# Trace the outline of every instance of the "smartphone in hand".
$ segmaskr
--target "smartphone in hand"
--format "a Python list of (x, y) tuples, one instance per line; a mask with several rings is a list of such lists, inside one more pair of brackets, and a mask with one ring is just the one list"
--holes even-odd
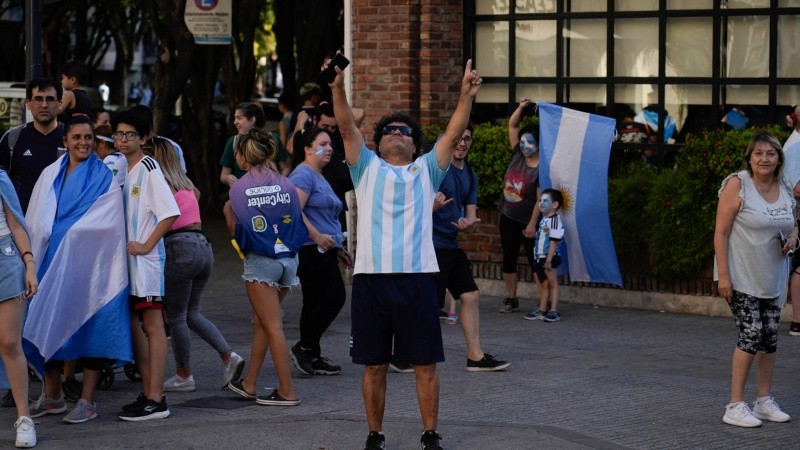
[(329, 84), (333, 83), (334, 80), (337, 74), (334, 67), (339, 67), (339, 69), (343, 71), (351, 62), (341, 53), (337, 52), (333, 59), (329, 63), (327, 68), (321, 72), (321, 76), (324, 81)]

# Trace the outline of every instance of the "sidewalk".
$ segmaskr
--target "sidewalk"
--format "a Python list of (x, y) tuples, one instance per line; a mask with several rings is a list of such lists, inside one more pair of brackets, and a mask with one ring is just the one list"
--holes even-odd
[[(524, 321), (523, 312), (536, 308), (531, 300), (522, 300), (520, 313), (497, 314), (501, 298), (484, 296), (480, 305), (483, 350), (512, 363), (508, 371), (496, 373), (467, 373), (464, 338), (460, 326), (442, 325), (446, 362), (440, 365), (441, 396), (439, 429), (445, 449), (569, 449), (796, 448), (800, 427), (800, 337), (788, 337), (788, 324), (782, 324), (773, 390), (777, 402), (796, 420), (786, 424), (767, 423), (759, 429), (743, 429), (723, 424), (721, 420), (729, 396), (730, 358), (737, 335), (732, 319), (609, 308), (572, 303), (562, 304), (563, 321), (554, 323)], [(98, 392), (99, 418), (82, 425), (62, 425), (60, 415), (37, 418), (38, 448), (166, 448), (175, 449), (250, 448), (320, 450), (361, 449), (367, 434), (360, 389), (361, 369), (348, 359), (349, 302), (323, 339), (323, 354), (344, 367), (341, 376), (294, 377), (301, 405), (293, 408), (268, 407), (237, 400), (234, 393), (220, 389), (221, 364), (211, 348), (195, 337), (193, 343), (193, 370), (199, 389), (193, 393), (168, 393), (171, 418), (138, 423), (120, 422), (115, 416), (122, 404), (130, 402), (141, 389), (120, 372), (110, 390)], [(249, 361), (251, 311), (241, 279), (241, 263), (230, 246), (221, 221), (206, 223), (206, 231), (215, 246), (216, 266), (204, 298), (203, 311), (221, 330), (235, 350)], [(421, 430), (412, 374), (389, 374), (384, 431), (389, 449), (418, 449)], [(297, 341), (301, 298), (298, 291), (286, 296), (284, 327), (290, 345)], [(0, 444), (10, 446), (14, 438), (14, 409), (0, 408)], [(276, 381), (269, 356), (261, 376), (262, 394)], [(752, 371), (746, 397), (751, 403), (755, 396), (755, 375)], [(32, 383), (31, 393), (38, 393), (42, 384)], [(168, 374), (175, 369), (170, 351)]]

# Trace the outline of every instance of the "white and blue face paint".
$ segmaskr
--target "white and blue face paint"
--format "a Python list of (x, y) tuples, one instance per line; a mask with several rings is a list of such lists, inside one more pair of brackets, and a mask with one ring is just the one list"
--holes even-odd
[(542, 213), (545, 214), (549, 213), (553, 208), (554, 206), (549, 194), (543, 194), (541, 198), (539, 203), (539, 207)]
[(323, 146), (318, 146), (315, 151), (315, 155), (320, 157), (324, 155), (325, 149)]
[(534, 136), (530, 133), (524, 133), (520, 139), (519, 147), (522, 153), (526, 157), (530, 157), (536, 154), (539, 150), (538, 144)]

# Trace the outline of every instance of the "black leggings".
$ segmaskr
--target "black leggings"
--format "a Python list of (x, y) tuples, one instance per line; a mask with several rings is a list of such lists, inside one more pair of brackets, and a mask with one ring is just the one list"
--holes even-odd
[(305, 245), (299, 252), (299, 262), (297, 274), (301, 282), (301, 289), (303, 296), (300, 323), (300, 346), (306, 349), (310, 349), (314, 357), (321, 357), (320, 341), (323, 334), (338, 315), (345, 302), (346, 294), (345, 286), (341, 275), (336, 248), (320, 254), (316, 245)]
[(534, 267), (533, 253), (534, 239), (523, 236), (522, 232), (528, 225), (516, 221), (509, 218), (503, 214), (500, 214), (499, 223), (499, 227), (503, 257), (503, 274), (517, 273), (520, 244), (523, 245), (525, 254), (531, 267)]

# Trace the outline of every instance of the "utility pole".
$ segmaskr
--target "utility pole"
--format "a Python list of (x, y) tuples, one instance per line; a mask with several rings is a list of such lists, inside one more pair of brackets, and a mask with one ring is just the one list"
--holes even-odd
[(41, 76), (42, 72), (42, 35), (41, 30), (42, 0), (25, 0), (26, 40), (25, 52), (26, 56), (26, 83), (33, 79)]

